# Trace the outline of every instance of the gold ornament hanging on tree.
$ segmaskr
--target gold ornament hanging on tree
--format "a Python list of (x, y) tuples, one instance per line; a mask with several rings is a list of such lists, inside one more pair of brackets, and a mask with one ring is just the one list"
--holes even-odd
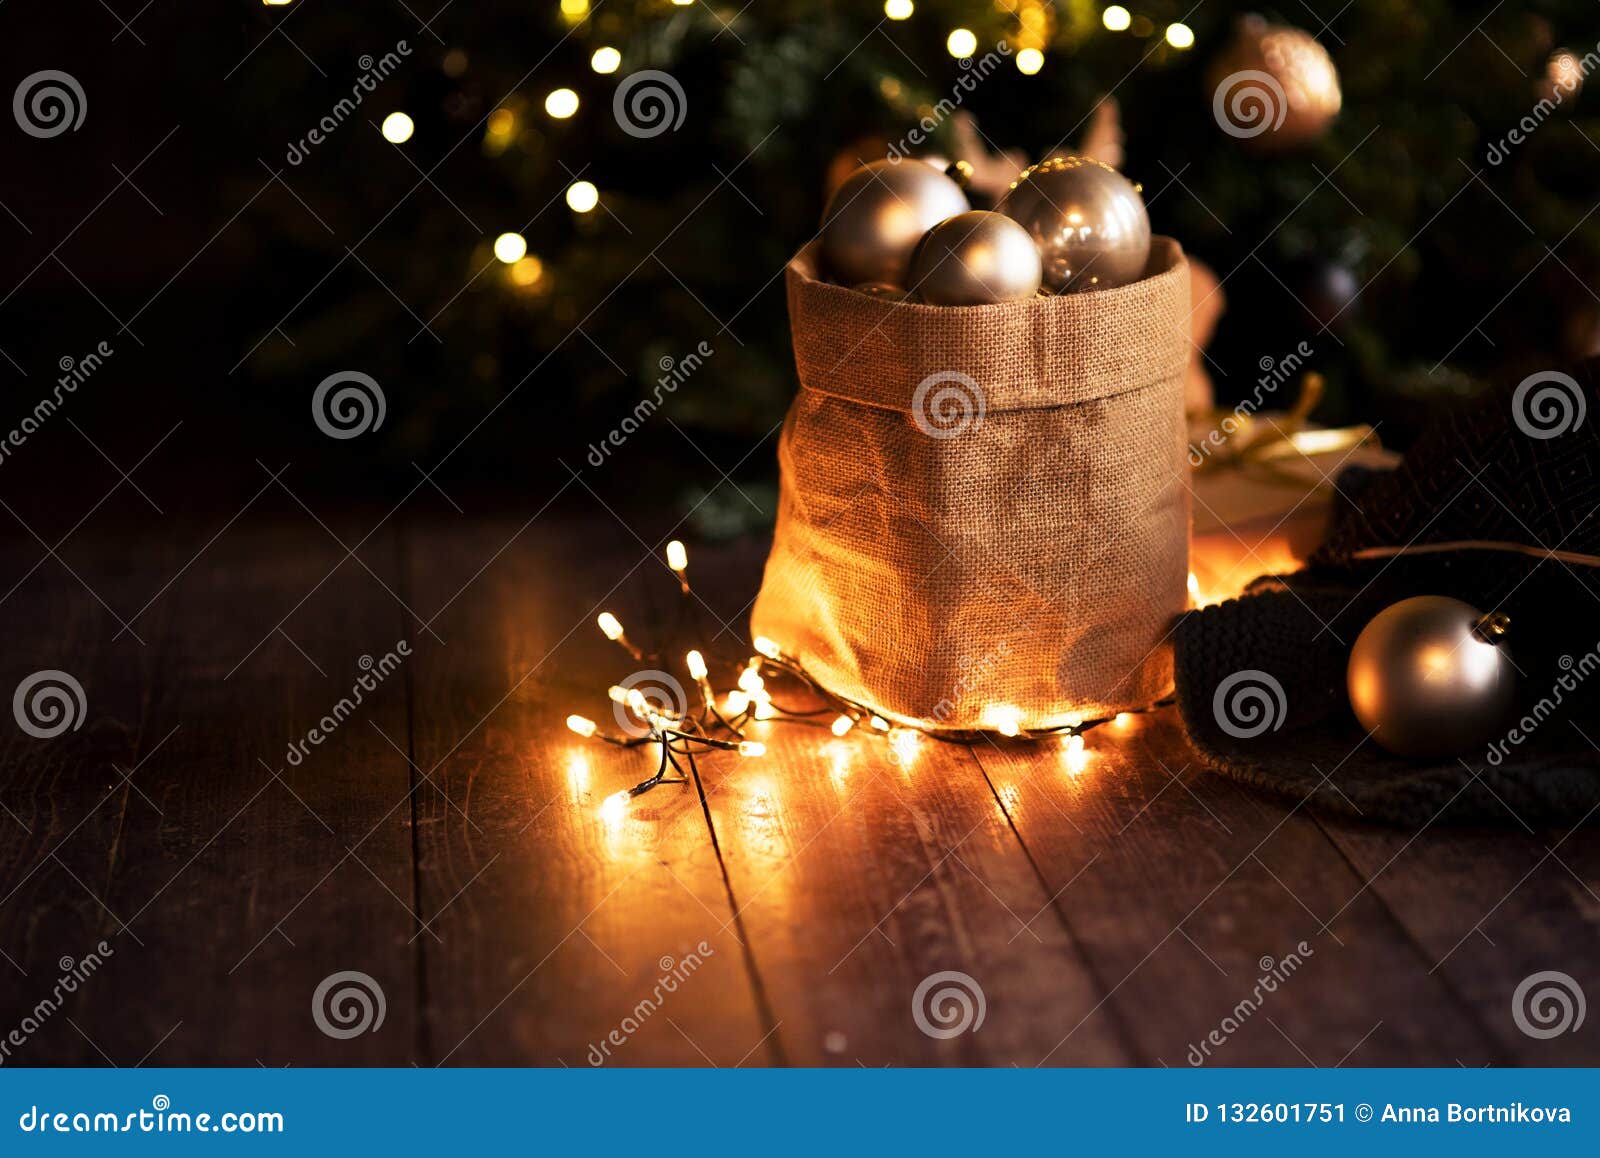
[(1258, 15), (1251, 15), (1239, 20), (1233, 42), (1214, 60), (1207, 73), (1215, 120), (1222, 131), (1260, 152), (1279, 152), (1322, 137), (1341, 109), (1342, 97), (1337, 69), (1324, 47), (1313, 36), (1293, 26), (1271, 24)]

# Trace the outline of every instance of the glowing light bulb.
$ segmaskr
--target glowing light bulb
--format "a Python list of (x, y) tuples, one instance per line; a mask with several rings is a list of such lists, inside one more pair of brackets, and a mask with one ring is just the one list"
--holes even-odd
[(687, 553), (684, 544), (677, 540), (672, 540), (666, 546), (666, 560), (669, 567), (672, 571), (680, 573), (684, 572), (687, 566)]
[(1120, 5), (1111, 5), (1104, 10), (1102, 18), (1104, 27), (1111, 31), (1125, 31), (1131, 26), (1131, 15), (1128, 9)]
[(574, 115), (579, 106), (579, 95), (571, 88), (558, 88), (547, 95), (544, 103), (545, 111), (552, 117), (558, 119), (567, 119)]
[(672, 2), (675, 6), (686, 7), (695, 3), (695, 0), (672, 0)]
[(690, 676), (697, 681), (705, 680), (709, 671), (702, 655), (698, 650), (690, 650), (686, 656), (686, 663)]
[(292, 0), (261, 0), (265, 6), (285, 6), (292, 2)]
[(1190, 27), (1180, 22), (1175, 22), (1167, 26), (1165, 33), (1165, 38), (1170, 45), (1179, 49), (1186, 49), (1192, 46), (1194, 42), (1194, 33)]
[(900, 21), (907, 19), (914, 13), (914, 0), (885, 0), (884, 11), (887, 18), (891, 20)]
[(977, 47), (977, 38), (971, 30), (964, 28), (957, 28), (952, 31), (947, 38), (946, 47), (951, 57), (964, 58), (972, 56)]
[(1069, 770), (1075, 773), (1081, 770), (1087, 761), (1084, 739), (1081, 735), (1074, 734), (1067, 738), (1065, 746), (1066, 759)]
[(1187, 582), (1187, 589), (1192, 602), (1196, 605), (1201, 604), (1201, 599), (1200, 586), (1196, 574), (1192, 571), (1188, 573)]
[(766, 745), (759, 741), (741, 741), (737, 748), (741, 757), (760, 757), (766, 754)]
[(627, 704), (629, 697), (629, 690), (624, 688), (619, 685), (611, 685), (608, 689), (607, 693), (610, 700), (619, 704)]
[(840, 715), (831, 723), (830, 730), (835, 737), (842, 737), (854, 727), (855, 721), (850, 715)]
[(985, 707), (981, 714), (981, 722), (986, 726), (992, 728), (1007, 737), (1017, 737), (1020, 731), (1021, 712), (1013, 706), (1001, 704), (992, 704)]
[(914, 760), (918, 750), (919, 736), (917, 732), (908, 728), (896, 728), (890, 734), (889, 741), (895, 762), (903, 766), (908, 765)]
[(870, 717), (870, 724), (873, 729), (884, 732), (889, 731), (889, 725), (887, 721), (880, 716), (874, 715)]
[(1044, 63), (1044, 55), (1040, 50), (1033, 48), (1026, 48), (1018, 52), (1015, 63), (1019, 71), (1025, 75), (1035, 75), (1041, 70)]
[(621, 53), (615, 48), (607, 46), (602, 46), (593, 53), (590, 61), (593, 71), (600, 74), (610, 74), (616, 72), (621, 62)]
[(759, 721), (767, 721), (776, 717), (777, 713), (769, 698), (764, 694), (759, 698), (753, 696), (752, 701), (754, 705), (754, 718)]
[(597, 623), (600, 629), (609, 640), (615, 641), (620, 639), (623, 635), (623, 627), (617, 617), (608, 611), (598, 614)]
[(623, 790), (609, 796), (603, 801), (600, 811), (601, 818), (610, 823), (618, 823), (625, 817), (630, 797), (630, 792)]
[(534, 285), (541, 279), (543, 271), (542, 263), (537, 257), (525, 256), (512, 265), (510, 271), (510, 277), (514, 284), (525, 287)]
[(573, 732), (587, 739), (595, 734), (597, 726), (594, 721), (580, 715), (573, 714), (567, 717), (566, 726)]
[(396, 111), (389, 114), (383, 121), (381, 125), (381, 132), (385, 139), (396, 144), (404, 143), (411, 138), (414, 132), (414, 123), (411, 117), (404, 112)]
[(590, 0), (561, 0), (560, 5), (561, 14), (570, 21), (579, 21), (590, 12)]
[(598, 192), (595, 185), (585, 180), (580, 180), (571, 184), (566, 191), (566, 201), (570, 208), (576, 212), (583, 213), (591, 211), (598, 203)]
[(493, 247), (494, 256), (505, 264), (513, 264), (525, 256), (527, 248), (525, 240), (521, 234), (514, 232), (504, 232), (496, 238)]
[(764, 636), (756, 636), (753, 642), (754, 649), (762, 655), (772, 659), (778, 659), (781, 654), (780, 646), (769, 638)]
[(729, 715), (736, 716), (744, 713), (750, 704), (749, 694), (741, 690), (735, 690), (728, 693), (725, 702), (725, 709)]
[(746, 668), (740, 674), (737, 681), (738, 687), (749, 694), (764, 690), (764, 680), (754, 669)]

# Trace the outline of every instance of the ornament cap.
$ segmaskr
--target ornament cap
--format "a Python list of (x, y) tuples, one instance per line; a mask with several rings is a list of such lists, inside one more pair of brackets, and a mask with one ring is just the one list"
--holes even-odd
[(970, 162), (963, 160), (957, 160), (946, 167), (944, 171), (945, 175), (954, 181), (964, 191), (969, 189), (975, 174), (975, 168)]
[(1509, 633), (1511, 622), (1510, 617), (1502, 612), (1490, 612), (1480, 617), (1473, 626), (1473, 634), (1484, 642), (1498, 646), (1505, 641)]

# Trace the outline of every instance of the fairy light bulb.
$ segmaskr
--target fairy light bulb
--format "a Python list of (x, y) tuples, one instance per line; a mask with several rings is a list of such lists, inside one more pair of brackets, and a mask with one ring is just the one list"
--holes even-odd
[(884, 11), (887, 18), (896, 21), (902, 21), (907, 19), (914, 13), (914, 5), (913, 0), (885, 0)]
[(568, 188), (565, 195), (566, 202), (573, 211), (580, 213), (587, 213), (595, 208), (599, 199), (597, 187), (587, 180), (580, 180), (572, 183)]
[(741, 757), (751, 758), (764, 756), (767, 750), (766, 745), (759, 741), (746, 740), (739, 743), (738, 750)]
[(697, 650), (690, 650), (686, 656), (686, 663), (690, 676), (698, 682), (707, 679), (708, 669), (702, 654)]
[(781, 657), (781, 651), (777, 643), (765, 636), (756, 636), (753, 641), (754, 649), (763, 656), (775, 660)]
[(386, 115), (381, 125), (381, 132), (385, 139), (394, 144), (400, 144), (409, 140), (414, 132), (414, 120), (404, 112), (396, 111)]
[(506, 232), (499, 235), (494, 241), (493, 250), (495, 257), (503, 263), (509, 265), (516, 263), (526, 254), (527, 247), (526, 242), (521, 234), (514, 232)]
[(1035, 75), (1042, 69), (1044, 62), (1044, 54), (1036, 48), (1025, 48), (1017, 53), (1015, 60), (1017, 69), (1025, 75)]
[(620, 704), (627, 704), (629, 700), (629, 690), (624, 688), (619, 685), (611, 685), (607, 691), (608, 697), (612, 702)]
[(594, 736), (597, 728), (596, 722), (581, 715), (572, 714), (566, 718), (566, 725), (569, 730), (582, 737), (589, 738)]
[(984, 708), (981, 715), (981, 723), (1008, 737), (1017, 737), (1020, 732), (1021, 712), (1015, 706), (1000, 704), (991, 704)]
[(754, 706), (754, 716), (757, 721), (767, 721), (776, 717), (777, 712), (766, 693), (762, 692), (751, 697), (751, 701)]
[(1199, 582), (1196, 574), (1192, 571), (1188, 573), (1187, 582), (1187, 589), (1192, 603), (1198, 606), (1201, 602), (1201, 592)]
[(1113, 725), (1120, 729), (1126, 729), (1132, 724), (1133, 720), (1132, 714), (1127, 712), (1118, 712), (1113, 720)]
[(1131, 14), (1126, 7), (1119, 5), (1110, 5), (1104, 11), (1102, 17), (1103, 24), (1106, 29), (1112, 31), (1125, 31), (1131, 26)]
[(591, 58), (590, 64), (594, 72), (602, 75), (615, 73), (621, 65), (621, 54), (615, 47), (603, 46), (596, 49)]
[(742, 689), (728, 692), (725, 702), (726, 711), (731, 715), (735, 716), (745, 713), (751, 701), (748, 694)]
[(831, 723), (830, 730), (835, 737), (842, 737), (854, 727), (855, 721), (850, 715), (840, 715)]
[(1085, 749), (1085, 742), (1082, 735), (1075, 734), (1067, 737), (1065, 744), (1066, 759), (1069, 770), (1075, 773), (1081, 770), (1087, 761), (1087, 753)]
[(569, 88), (558, 88), (547, 95), (544, 104), (547, 114), (556, 119), (567, 119), (574, 115), (578, 109), (580, 101), (577, 93)]
[(607, 797), (601, 805), (600, 814), (603, 819), (611, 823), (616, 823), (623, 819), (626, 815), (630, 794), (627, 790), (622, 790)]
[(599, 614), (596, 622), (608, 640), (617, 641), (623, 637), (623, 626), (614, 614), (608, 611)]
[(754, 669), (746, 668), (740, 674), (737, 681), (738, 687), (747, 693), (755, 693), (764, 689), (764, 680)]
[(680, 574), (687, 569), (687, 553), (684, 544), (677, 540), (672, 540), (666, 546), (666, 556), (667, 564), (671, 570)]
[(1167, 26), (1165, 33), (1165, 39), (1173, 48), (1186, 49), (1192, 46), (1195, 38), (1192, 29), (1186, 24), (1179, 22), (1175, 22)]
[(964, 28), (956, 28), (949, 33), (946, 44), (949, 55), (958, 58), (964, 58), (972, 56), (977, 46), (977, 38), (971, 30)]
[(875, 730), (883, 732), (887, 732), (890, 726), (886, 719), (876, 715), (870, 717), (870, 725)]

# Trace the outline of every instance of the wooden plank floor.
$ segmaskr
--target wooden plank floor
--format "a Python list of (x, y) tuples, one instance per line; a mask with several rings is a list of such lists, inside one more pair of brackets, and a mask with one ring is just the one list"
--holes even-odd
[[(23, 534), (0, 548), (5, 691), (41, 669), (68, 672), (86, 691), (81, 727), (50, 739), (0, 728), (0, 1034), (7, 1064), (1055, 1065), (1560, 1064), (1600, 1062), (1600, 1018), (1549, 1040), (1520, 1031), (1511, 1002), (1524, 977), (1557, 969), (1600, 997), (1600, 838), (1593, 832), (1426, 828), (1418, 834), (1328, 818), (1201, 773), (1170, 710), (1094, 733), (1080, 767), (1054, 746), (834, 740), (818, 728), (764, 725), (765, 759), (705, 758), (699, 784), (662, 786), (606, 820), (600, 801), (651, 771), (652, 755), (580, 741), (561, 726), (568, 712), (609, 718), (605, 688), (640, 667), (593, 628), (597, 610), (614, 609), (641, 644), (748, 655), (744, 616), (759, 581), (763, 542), (692, 548), (696, 597), (685, 609), (658, 552), (672, 525), (631, 526), (587, 495), (577, 511), (462, 515), (445, 504), (333, 520), (307, 506), (193, 526), (155, 542), (98, 520), (57, 557)], [(983, 1021), (953, 1034), (937, 1019), (965, 1001)]]

